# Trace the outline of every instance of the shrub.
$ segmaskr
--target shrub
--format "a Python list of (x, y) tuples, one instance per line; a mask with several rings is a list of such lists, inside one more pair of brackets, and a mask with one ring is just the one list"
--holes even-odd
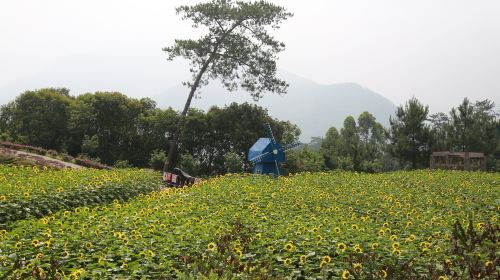
[(243, 171), (243, 164), (244, 166), (243, 160), (240, 155), (239, 155), (233, 151), (229, 152), (224, 155), (224, 166), (226, 170), (226, 172), (231, 173), (239, 173)]
[(130, 168), (133, 166), (127, 161), (129, 160), (117, 160), (114, 165), (115, 168)]
[(162, 170), (163, 167), (165, 162), (166, 162), (167, 158), (165, 151), (161, 150), (154, 150), (151, 154), (149, 162), (149, 166), (150, 165), (152, 169), (157, 170)]

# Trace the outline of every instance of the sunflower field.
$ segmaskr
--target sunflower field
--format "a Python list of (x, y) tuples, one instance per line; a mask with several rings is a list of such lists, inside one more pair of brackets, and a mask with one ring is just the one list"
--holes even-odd
[[(33, 278), (40, 279), (285, 279), (498, 279), (500, 267), (499, 252), (500, 174), (451, 171), (426, 171), (362, 174), (343, 172), (321, 173), (304, 173), (277, 179), (248, 175), (231, 175), (214, 178), (185, 189), (167, 189), (139, 195), (128, 201), (117, 200), (105, 205), (78, 207), (49, 214), (41, 218), (20, 220), (11, 224), (9, 229), (0, 231), (0, 278), (13, 279)], [(56, 185), (49, 192), (58, 191)]]
[(139, 170), (116, 170), (112, 171), (91, 169), (66, 169), (58, 170), (34, 167), (0, 165), (0, 229), (5, 227), (6, 223), (30, 217), (41, 217), (62, 209), (70, 209), (80, 206), (109, 203), (116, 199), (122, 201), (143, 193), (148, 193), (160, 188), (160, 177), (157, 173)]

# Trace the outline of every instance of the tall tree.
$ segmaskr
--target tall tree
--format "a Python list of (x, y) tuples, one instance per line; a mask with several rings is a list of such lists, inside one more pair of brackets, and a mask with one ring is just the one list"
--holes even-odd
[(141, 100), (130, 98), (118, 92), (98, 92), (94, 94), (89, 93), (78, 96), (75, 101), (68, 122), (68, 126), (73, 139), (73, 153), (80, 153), (82, 140), (87, 136), (87, 138), (97, 137), (99, 145), (95, 152), (104, 163), (113, 165), (116, 160), (127, 160), (134, 164), (142, 161), (133, 157), (137, 148), (135, 141), (140, 130), (139, 121), (139, 115), (146, 113), (151, 113), (154, 111), (150, 100), (145, 99)]
[(466, 97), (461, 104), (457, 108), (453, 108), (450, 113), (450, 135), (452, 143), (457, 150), (466, 151), (479, 151), (488, 154), (494, 153), (498, 139), (495, 121), (496, 123), (497, 114), (494, 110), (494, 103), (488, 100), (474, 102), (472, 104)]
[(69, 109), (74, 99), (69, 96), (69, 90), (65, 89), (49, 88), (32, 91), (27, 91), (17, 97), (15, 101), (7, 106), (3, 107), (2, 119), (6, 122), (5, 126), (9, 129), (14, 141), (21, 142), (50, 149), (59, 149), (66, 144), (67, 136), (67, 122), (69, 115)]
[(375, 117), (371, 114), (366, 111), (359, 115), (358, 120), (358, 128), (360, 136), (362, 142), (367, 143), (368, 143), (370, 138), (372, 134), (373, 128), (375, 125), (376, 121)]
[(430, 144), (431, 138), (429, 125), (426, 123), (429, 111), (429, 108), (421, 103), (413, 96), (403, 107), (402, 105), (397, 108), (395, 117), (390, 116), (390, 130), (391, 152), (402, 161), (406, 161), (410, 162), (413, 169), (422, 166), (427, 166), (430, 153)]
[(431, 146), (433, 151), (446, 151), (451, 149), (450, 132), (450, 118), (445, 113), (439, 112), (430, 115), (428, 120), (430, 124), (431, 133), (432, 141)]
[(283, 170), (285, 174), (295, 173), (302, 172), (316, 172), (320, 171), (324, 169), (324, 161), (319, 151), (312, 150), (306, 146), (304, 148), (290, 151), (286, 156), (287, 158), (286, 162), (283, 165)]
[(354, 170), (359, 170), (360, 165), (361, 161), (360, 154), (360, 138), (358, 132), (358, 130), (355, 119), (351, 116), (348, 116), (344, 121), (344, 125), (340, 132), (341, 146), (341, 151), (342, 155), (348, 159), (352, 164)]
[(340, 135), (338, 131), (335, 127), (328, 128), (328, 130), (322, 142), (320, 151), (323, 156), (325, 163), (326, 168), (330, 169), (334, 169), (338, 168), (338, 157), (340, 153)]
[[(228, 106), (221, 108), (213, 106), (206, 114), (204, 121), (201, 115), (193, 119), (192, 113), (189, 113), (186, 122), (185, 129), (179, 150), (179, 154), (191, 154), (201, 165), (200, 172), (207, 175), (214, 174), (223, 174), (226, 170), (226, 160), (224, 156), (228, 153), (233, 153), (237, 154), (239, 158), (246, 158), (249, 149), (259, 137), (263, 137), (266, 133), (262, 124), (268, 122), (271, 126), (276, 140), (280, 143), (287, 144), (297, 141), (300, 131), (297, 126), (285, 121), (281, 121), (271, 118), (268, 114), (266, 110), (258, 106), (246, 103), (240, 104), (233, 103)], [(246, 160), (243, 167), (248, 171), (250, 167)], [(196, 138), (198, 144), (194, 145)]]
[(466, 97), (461, 104), (456, 108), (452, 108), (451, 113), (450, 111), (451, 120), (452, 136), (453, 142), (456, 148), (461, 151), (469, 151), (471, 150), (475, 140), (475, 134), (474, 127), (475, 129), (474, 109), (473, 104)]
[(364, 111), (358, 118), (358, 129), (360, 137), (360, 159), (361, 163), (360, 170), (363, 171), (373, 172), (380, 171), (382, 167), (381, 159), (383, 155), (386, 142), (385, 131), (382, 125), (376, 121), (376, 118), (371, 113)]
[(191, 6), (182, 6), (176, 9), (178, 14), (182, 14), (183, 18), (191, 20), (195, 29), (202, 26), (208, 28), (208, 33), (197, 40), (190, 39), (182, 40), (176, 40), (174, 45), (163, 49), (169, 56), (169, 61), (180, 56), (190, 61), (191, 66), (192, 80), (184, 83), (190, 89), (187, 100), (178, 122), (176, 131), (171, 141), (167, 159), (164, 170), (172, 169), (172, 162), (177, 149), (191, 101), (196, 92), (211, 79), (219, 79), (224, 87), (230, 91), (235, 90), (240, 86), (247, 91), (256, 99), (260, 98), (264, 92), (286, 93), (288, 84), (276, 77), (276, 64), (277, 54), (283, 50), (285, 46), (282, 42), (278, 41), (269, 33), (268, 29), (277, 29), (282, 22), (293, 15), (284, 9), (284, 8), (265, 1), (247, 2), (228, 0), (212, 0), (212, 1)]

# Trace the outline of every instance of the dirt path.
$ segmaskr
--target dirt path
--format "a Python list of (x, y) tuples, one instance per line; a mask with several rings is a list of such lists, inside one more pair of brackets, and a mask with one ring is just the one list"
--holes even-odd
[(49, 157), (36, 154), (27, 152), (10, 149), (4, 147), (0, 147), (0, 153), (18, 158), (23, 158), (37, 163), (43, 165), (48, 165), (59, 168), (72, 168), (76, 169), (83, 168), (85, 167), (72, 163), (63, 161)]

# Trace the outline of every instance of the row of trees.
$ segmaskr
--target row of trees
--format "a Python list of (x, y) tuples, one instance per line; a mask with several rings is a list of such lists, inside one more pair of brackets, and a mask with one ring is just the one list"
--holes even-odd
[(416, 98), (412, 98), (403, 105), (398, 107), (394, 116), (390, 116), (390, 127), (386, 129), (368, 112), (362, 113), (356, 121), (351, 115), (347, 117), (340, 131), (333, 127), (328, 130), (324, 138), (314, 138), (310, 149), (299, 150), (289, 157), (294, 160), (288, 163), (288, 169), (293, 171), (304, 170), (315, 171), (325, 169), (344, 169), (369, 172), (390, 171), (388, 170), (425, 168), (429, 166), (429, 156), (434, 151), (464, 151), (483, 152), (487, 157), (487, 165), (489, 170), (500, 170), (500, 120), (493, 103), (489, 100), (479, 101), (472, 103), (466, 98), (458, 107), (452, 109), (448, 115), (443, 113), (429, 114), (429, 107), (419, 102)]
[[(0, 131), (1, 139), (60, 151), (75, 155), (83, 154), (107, 164), (131, 165), (141, 167), (153, 166), (161, 169), (170, 139), (174, 133), (179, 117), (179, 113), (170, 108), (164, 110), (157, 108), (155, 102), (149, 99), (134, 99), (117, 92), (102, 92), (82, 94), (76, 97), (70, 95), (67, 89), (50, 89), (24, 92), (12, 102), (2, 106), (0, 110)], [(191, 108), (187, 116), (178, 155), (175, 159), (180, 165), (197, 175), (209, 175), (249, 170), (245, 160), (248, 149), (256, 139), (265, 134), (262, 124), (266, 122), (270, 123), (277, 139), (284, 143), (290, 143), (297, 140), (300, 133), (299, 128), (289, 122), (272, 119), (262, 107), (246, 104), (232, 104), (223, 108), (214, 107), (205, 112)]]
[(490, 170), (500, 170), (500, 120), (498, 112), (496, 112), (494, 103), (488, 100), (470, 102), (466, 97), (461, 104), (451, 110), (449, 114), (441, 113), (429, 114), (429, 107), (420, 103), (416, 98), (412, 98), (404, 106), (398, 107), (395, 117), (390, 119), (389, 142), (389, 152), (398, 158), (400, 162), (409, 162), (412, 168), (428, 167), (429, 163), (429, 157), (432, 151), (459, 151), (482, 152), (487, 156), (487, 164)]
[[(87, 93), (76, 97), (70, 95), (68, 89), (43, 89), (23, 93), (12, 102), (0, 107), (0, 139), (66, 152), (74, 156), (82, 154), (110, 165), (162, 168), (166, 158), (166, 152), (179, 120), (179, 113), (170, 108), (162, 110), (150, 99), (136, 99), (114, 92)], [(399, 107), (390, 119), (390, 128), (385, 128), (367, 111), (357, 117), (347, 116), (341, 129), (330, 127), (324, 137), (313, 138), (310, 144), (287, 155), (288, 159), (284, 166), (285, 172), (294, 172), (341, 169), (370, 172), (376, 172), (410, 168), (426, 168), (429, 163), (429, 157), (432, 151), (471, 151), (484, 152), (487, 156), (487, 164), (490, 170), (500, 170), (500, 120), (492, 102), (486, 100), (473, 103), (466, 99), (448, 114), (438, 113), (430, 115), (428, 107), (413, 98)], [(210, 175), (251, 170), (245, 156), (256, 139), (265, 135), (262, 124), (269, 121), (280, 144), (296, 142), (300, 134), (299, 128), (289, 122), (272, 119), (262, 107), (246, 104), (232, 104), (223, 108), (213, 107), (206, 112), (192, 109), (188, 113), (180, 141), (180, 149), (175, 161), (178, 165), (195, 175)]]

